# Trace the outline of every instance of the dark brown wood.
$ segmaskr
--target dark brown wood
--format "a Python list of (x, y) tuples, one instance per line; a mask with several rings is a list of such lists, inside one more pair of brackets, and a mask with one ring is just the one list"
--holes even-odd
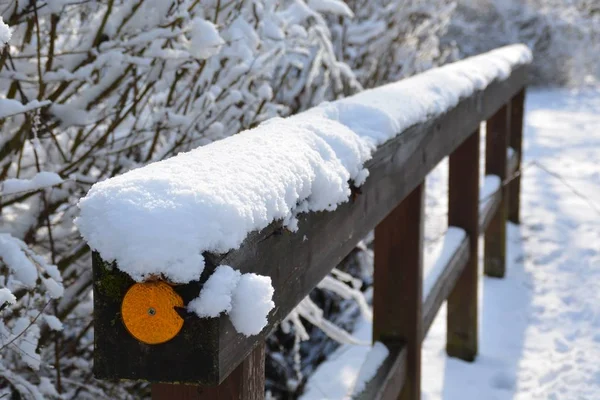
[(423, 339), (424, 339), (432, 324), (441, 306), (451, 293), (469, 260), (470, 252), (470, 240), (467, 235), (456, 250), (441, 274), (439, 276), (429, 293), (424, 293), (423, 312)]
[(511, 149), (510, 153), (512, 153), (509, 155), (507, 154), (508, 159), (507, 164), (507, 179), (511, 180), (515, 175), (518, 171), (519, 165), (518, 166), (520, 156), (518, 153)]
[[(123, 290), (106, 291), (95, 299), (95, 326), (102, 335), (96, 335), (94, 370), (97, 379), (143, 379), (155, 382), (179, 382), (215, 384), (224, 380), (251, 351), (257, 343), (263, 341), (270, 332), (354, 247), (361, 240), (423, 180), (429, 171), (451, 152), (479, 125), (480, 121), (488, 118), (523, 86), (526, 80), (526, 69), (521, 67), (514, 70), (506, 80), (496, 82), (466, 98), (449, 111), (426, 122), (409, 128), (380, 147), (366, 165), (371, 174), (354, 200), (339, 206), (334, 212), (311, 213), (299, 216), (299, 231), (292, 233), (281, 229), (281, 223), (275, 223), (261, 231), (251, 234), (238, 249), (223, 255), (205, 254), (207, 264), (201, 281), (175, 288), (187, 302), (198, 295), (202, 283), (218, 264), (233, 265), (242, 272), (251, 272), (270, 276), (275, 289), (274, 300), (276, 307), (270, 314), (268, 326), (258, 335), (247, 337), (236, 332), (227, 316), (211, 319), (187, 318), (180, 334), (170, 342), (154, 346), (140, 344), (127, 333), (120, 320), (119, 311)], [(95, 293), (112, 280), (114, 271), (103, 267), (101, 261), (94, 266), (94, 287)], [(120, 288), (128, 288), (126, 281)]]
[(449, 295), (447, 305), (448, 310), (447, 321), (447, 343), (446, 348), (448, 355), (472, 362), (476, 357), (478, 349), (478, 238), (479, 216), (479, 143), (480, 135), (478, 127), (473, 134), (468, 138), (449, 156), (449, 192), (448, 225), (459, 227), (465, 230), (469, 238), (470, 256), (468, 261), (454, 288)]
[(265, 398), (265, 343), (258, 345), (246, 359), (218, 386), (200, 386), (156, 383), (152, 385), (152, 400), (260, 400)]
[(499, 189), (500, 194), (500, 201), (497, 208), (485, 230), (484, 253), (484, 272), (487, 276), (500, 278), (504, 277), (506, 268), (506, 223), (508, 207), (507, 188), (501, 184), (506, 180), (508, 137), (510, 126), (510, 103), (501, 107), (486, 123), (486, 140), (485, 171), (486, 175), (497, 175), (500, 179), (501, 185)]
[(389, 354), (384, 362), (379, 368), (376, 374), (366, 385), (364, 390), (352, 398), (355, 400), (397, 400), (406, 379), (406, 362), (407, 352), (405, 346), (388, 346)]
[(479, 225), (479, 233), (487, 232), (486, 231), (492, 220), (492, 219), (496, 214), (499, 208), (502, 197), (502, 193), (503, 192), (499, 191), (492, 194), (483, 201), (480, 204), (479, 208), (480, 212)]
[(412, 400), (420, 399), (422, 324), (423, 239), (424, 231), (424, 183), (420, 183), (375, 229), (374, 255), (373, 314), (373, 341), (380, 341), (384, 343), (402, 343), (406, 345), (406, 379), (399, 399)]
[[(516, 170), (519, 170), (521, 166), (522, 151), (524, 107), (526, 90), (523, 87), (512, 99), (510, 103), (511, 107), (511, 118), (509, 142), (510, 147), (516, 152), (517, 158), (517, 166)], [(518, 176), (512, 180), (508, 186), (508, 194), (509, 198), (508, 205), (508, 220), (516, 224), (520, 223), (520, 192), (521, 178)]]

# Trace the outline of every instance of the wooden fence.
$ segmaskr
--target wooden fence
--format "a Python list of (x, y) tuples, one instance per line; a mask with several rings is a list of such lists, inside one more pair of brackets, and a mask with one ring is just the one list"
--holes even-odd
[[(412, 127), (380, 147), (366, 166), (371, 173), (358, 195), (332, 212), (309, 213), (299, 216), (299, 233), (281, 235), (281, 224), (277, 223), (248, 237), (239, 249), (224, 255), (207, 255), (207, 270), (221, 264), (234, 265), (243, 272), (253, 272), (271, 277), (275, 291), (274, 300), (276, 307), (269, 316), (269, 325), (260, 335), (248, 337), (236, 333), (227, 317), (189, 321), (180, 335), (193, 338), (183, 350), (181, 343), (167, 344), (161, 351), (135, 350), (135, 344), (119, 334), (110, 338), (111, 333), (122, 328), (114, 320), (118, 304), (110, 305), (101, 293), (95, 295), (96, 348), (111, 349), (96, 356), (94, 373), (101, 378), (145, 379), (154, 382), (180, 382), (189, 384), (153, 383), (152, 398), (156, 400), (211, 399), (259, 399), (264, 397), (264, 377), (265, 337), (370, 231), (375, 230), (374, 254), (373, 340), (383, 342), (390, 350), (389, 356), (359, 397), (366, 399), (420, 399), (421, 344), (442, 303), (447, 299), (447, 354), (470, 362), (476, 358), (478, 343), (478, 235), (485, 234), (484, 272), (489, 276), (501, 277), (505, 274), (506, 220), (519, 223), (519, 177), (513, 178), (480, 207), (479, 194), (480, 122), (487, 120), (485, 163), (486, 174), (495, 174), (503, 181), (518, 172), (520, 164), (526, 72), (525, 66), (515, 68), (507, 79), (495, 82), (465, 99), (444, 114)], [(445, 156), (449, 156), (449, 190), (448, 225), (463, 228), (468, 235), (457, 248), (430, 291), (423, 297), (423, 266), (424, 180), (428, 174)], [(103, 272), (103, 263), (96, 254), (94, 260), (95, 286)], [(186, 376), (188, 369), (202, 372), (204, 386), (190, 385), (199, 379)], [(133, 352), (126, 362), (121, 362), (127, 352)]]

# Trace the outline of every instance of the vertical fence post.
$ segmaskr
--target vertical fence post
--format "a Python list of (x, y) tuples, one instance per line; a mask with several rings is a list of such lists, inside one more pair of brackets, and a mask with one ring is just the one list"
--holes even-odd
[(447, 355), (469, 361), (473, 361), (477, 355), (478, 347), (478, 236), (479, 180), (479, 147), (480, 133), (479, 128), (466, 139), (449, 157), (449, 191), (448, 222), (449, 226), (455, 226), (464, 229), (469, 237), (470, 243), (470, 257), (465, 268), (448, 298), (447, 307)]
[[(499, 177), (502, 185), (506, 178), (507, 170), (507, 158), (508, 136), (510, 129), (510, 104), (502, 106), (487, 122), (486, 128), (485, 171), (487, 175), (495, 175)], [(486, 275), (500, 278), (504, 277), (506, 268), (506, 223), (508, 207), (507, 190), (506, 186), (501, 186), (499, 189), (502, 193), (500, 204), (497, 211), (491, 220), (485, 232), (484, 253), (484, 271)]]
[[(510, 127), (509, 144), (517, 153), (517, 171), (521, 170), (522, 150), (522, 140), (524, 109), (524, 105), (526, 89), (524, 88), (512, 98), (510, 102), (511, 106), (511, 120)], [(521, 177), (519, 175), (508, 184), (508, 219), (512, 222), (517, 224), (520, 223), (520, 183)]]
[(169, 384), (152, 384), (152, 400), (260, 400), (264, 399), (265, 391), (265, 344), (261, 343), (252, 352), (219, 386), (201, 386)]
[(424, 184), (422, 181), (375, 229), (374, 291), (373, 302), (374, 315), (373, 322), (373, 340), (391, 343), (402, 343), (407, 346), (407, 376), (400, 396), (402, 400), (420, 400), (422, 322), (422, 278), (424, 218)]

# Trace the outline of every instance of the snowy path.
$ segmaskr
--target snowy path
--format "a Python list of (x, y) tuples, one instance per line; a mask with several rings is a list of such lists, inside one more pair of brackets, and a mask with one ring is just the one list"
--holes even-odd
[[(444, 399), (600, 399), (600, 219), (600, 92), (573, 93), (563, 90), (532, 91), (528, 94), (525, 139), (525, 170), (522, 182), (522, 226), (510, 225), (508, 231), (508, 273), (504, 280), (483, 278), (481, 286), (480, 351), (477, 361), (471, 364), (445, 357), (445, 307), (441, 310), (424, 343), (422, 389), (425, 400)], [(334, 399), (345, 398), (351, 392), (356, 374), (368, 351), (355, 347), (343, 346), (331, 356), (339, 362), (334, 368), (326, 363), (310, 379), (305, 399), (327, 398)], [(428, 179), (428, 238), (436, 238), (444, 228), (446, 166), (442, 164)], [(542, 169), (539, 165), (557, 174), (589, 200), (584, 200), (558, 179)], [(370, 337), (370, 325), (364, 322), (356, 328), (360, 336)], [(345, 356), (353, 360), (342, 368)]]

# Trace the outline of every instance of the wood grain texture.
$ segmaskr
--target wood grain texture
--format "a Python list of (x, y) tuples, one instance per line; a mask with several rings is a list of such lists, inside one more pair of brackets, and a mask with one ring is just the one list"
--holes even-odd
[[(516, 170), (519, 170), (521, 166), (522, 151), (524, 112), (526, 89), (522, 88), (511, 100), (511, 117), (509, 141), (510, 147), (514, 149), (518, 157)], [(519, 175), (508, 184), (508, 220), (516, 224), (520, 223), (520, 193), (521, 179)]]
[(265, 398), (265, 344), (259, 344), (245, 360), (218, 386), (201, 386), (158, 383), (152, 385), (152, 400), (261, 400)]
[(217, 384), (223, 381), (294, 307), (392, 210), (421, 183), (427, 174), (445, 157), (453, 151), (486, 119), (522, 88), (526, 80), (526, 68), (520, 67), (512, 72), (508, 79), (493, 83), (486, 88), (461, 101), (452, 109), (441, 115), (407, 129), (380, 147), (366, 165), (370, 172), (369, 177), (353, 200), (341, 205), (333, 212), (322, 212), (299, 215), (299, 230), (293, 233), (281, 229), (281, 223), (277, 222), (259, 232), (251, 233), (237, 250), (224, 254), (204, 254), (207, 262), (201, 281), (175, 287), (186, 303), (198, 294), (203, 283), (219, 264), (231, 265), (243, 272), (250, 272), (270, 276), (275, 289), (274, 300), (276, 307), (270, 314), (268, 326), (258, 335), (247, 337), (236, 332), (227, 316), (211, 319), (201, 319), (191, 315), (186, 317), (182, 332), (171, 341), (157, 346), (143, 345), (133, 339), (125, 330), (120, 320), (119, 311), (122, 290), (107, 296), (101, 293), (105, 280), (119, 275), (118, 270), (104, 268), (102, 260), (94, 263), (94, 291), (101, 294), (95, 300), (96, 345), (94, 371), (97, 378), (147, 380), (154, 382), (180, 382), (208, 384)]
[(507, 187), (502, 185), (506, 178), (507, 166), (508, 137), (510, 129), (510, 115), (511, 110), (510, 103), (503, 106), (486, 122), (485, 175), (497, 175), (500, 179), (501, 185), (499, 189), (499, 203), (496, 211), (492, 216), (484, 232), (484, 272), (487, 276), (500, 278), (504, 277), (506, 268), (506, 224), (508, 208)]
[(423, 248), (424, 226), (424, 183), (420, 183), (375, 229), (374, 256), (373, 311), (373, 341), (380, 341), (384, 343), (403, 343), (406, 347), (406, 378), (399, 398), (405, 400), (420, 400), (421, 364), (421, 346), (423, 335), (422, 324)]
[(479, 212), (479, 127), (473, 134), (468, 138), (449, 156), (449, 190), (448, 225), (459, 227), (465, 230), (469, 238), (470, 255), (467, 263), (454, 288), (448, 297), (447, 334), (447, 341), (446, 348), (448, 355), (472, 362), (476, 357), (478, 350), (478, 246)]

